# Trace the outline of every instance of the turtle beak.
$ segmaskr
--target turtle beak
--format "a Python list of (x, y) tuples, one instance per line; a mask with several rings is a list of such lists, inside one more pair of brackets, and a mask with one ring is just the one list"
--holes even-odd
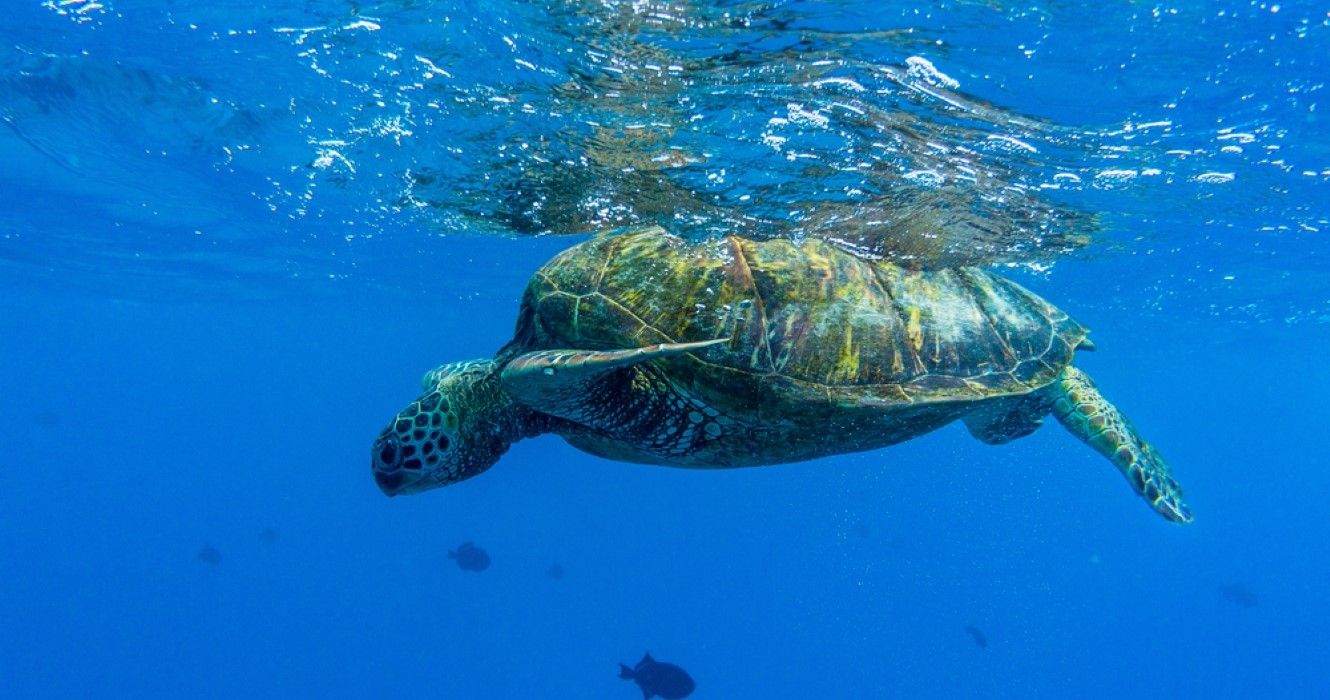
[(375, 481), (383, 492), (390, 497), (399, 493), (406, 484), (407, 476), (402, 467), (403, 458), (398, 438), (389, 431), (385, 431), (375, 442), (372, 449), (372, 471)]
[(385, 495), (392, 496), (413, 493), (430, 488), (428, 474), (421, 469), (421, 460), (417, 457), (413, 457), (418, 447), (405, 440), (390, 426), (381, 433), (372, 446), (371, 457), (371, 468), (374, 479)]

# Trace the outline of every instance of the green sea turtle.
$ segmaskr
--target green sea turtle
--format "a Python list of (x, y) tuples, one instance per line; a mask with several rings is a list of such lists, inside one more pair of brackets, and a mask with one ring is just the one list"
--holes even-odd
[(534, 274), (526, 290), (513, 339), (491, 359), (446, 364), (424, 375), (424, 393), (394, 418), (372, 447), (372, 469), (380, 488), (389, 495), (418, 492), (467, 479), (489, 469), (516, 440), (554, 432), (582, 451), (617, 460), (687, 467), (734, 467), (776, 464), (883, 447), (919, 436), (960, 418), (978, 440), (996, 445), (1030, 434), (1050, 412), (1072, 433), (1108, 458), (1159, 514), (1181, 524), (1193, 518), (1166, 463), (1072, 361), (1075, 350), (1093, 350), (1082, 325), (1018, 284), (977, 268), (913, 270), (857, 257), (820, 240), (756, 242), (737, 237), (691, 242), (652, 227), (590, 239), (554, 257)]

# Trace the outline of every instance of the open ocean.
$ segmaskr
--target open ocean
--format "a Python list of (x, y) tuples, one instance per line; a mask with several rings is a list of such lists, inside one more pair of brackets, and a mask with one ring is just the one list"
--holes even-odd
[[(944, 0), (940, 2), (297, 0), (5, 0), (0, 20), (0, 698), (641, 698), (618, 673), (647, 653), (687, 670), (698, 698), (1330, 698), (1330, 157), (1330, 13), (1324, 3)], [(1077, 360), (1171, 464), (1196, 518), (1181, 527), (1152, 514), (1112, 467), (1055, 423), (1006, 446), (981, 445), (958, 423), (893, 448), (757, 469), (690, 470), (612, 462), (581, 453), (551, 434), (519, 443), (489, 472), (445, 489), (387, 499), (370, 476), (370, 446), (387, 421), (419, 393), (421, 374), (443, 362), (489, 357), (511, 338), (525, 281), (546, 259), (597, 232), (653, 223), (685, 236), (822, 237), (881, 258), (906, 255), (985, 265), (1033, 290), (1091, 328), (1098, 351)], [(489, 554), (483, 571), (464, 570), (450, 554), (469, 541)]]

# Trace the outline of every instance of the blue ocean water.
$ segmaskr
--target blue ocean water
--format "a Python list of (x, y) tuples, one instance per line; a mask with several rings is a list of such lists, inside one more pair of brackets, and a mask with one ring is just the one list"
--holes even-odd
[[(646, 652), (689, 670), (699, 698), (870, 697), (1323, 697), (1330, 695), (1325, 498), (1330, 482), (1322, 439), (1330, 389), (1330, 140), (1323, 120), (1330, 14), (1316, 3), (818, 2), (343, 2), (239, 3), (10, 0), (0, 30), (0, 660), (2, 697), (639, 697), (616, 673)], [(1151, 514), (1110, 466), (1055, 425), (1001, 448), (981, 445), (957, 425), (889, 449), (768, 468), (706, 471), (619, 464), (583, 455), (551, 435), (520, 443), (486, 474), (443, 490), (388, 500), (369, 478), (369, 445), (388, 419), (418, 393), (421, 373), (445, 361), (487, 357), (510, 338), (526, 277), (551, 255), (601, 229), (656, 222), (687, 235), (819, 236), (917, 255), (919, 240), (883, 243), (874, 222), (899, 211), (941, 233), (940, 254), (992, 264), (1090, 326), (1099, 351), (1077, 360), (1171, 462), (1197, 518), (1182, 528)], [(472, 540), (493, 558), (484, 572), (461, 571), (447, 553)]]

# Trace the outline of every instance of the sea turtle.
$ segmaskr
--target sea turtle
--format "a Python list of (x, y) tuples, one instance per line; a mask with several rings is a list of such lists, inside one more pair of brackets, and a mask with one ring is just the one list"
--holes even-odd
[(389, 495), (424, 491), (470, 478), (490, 468), (516, 440), (554, 432), (582, 451), (617, 460), (688, 467), (737, 467), (784, 463), (893, 445), (961, 419), (977, 439), (998, 445), (1034, 432), (1050, 412), (1072, 433), (1108, 458), (1157, 512), (1183, 524), (1193, 518), (1166, 463), (1072, 361), (1075, 350), (1092, 350), (1085, 326), (1018, 284), (978, 268), (915, 270), (858, 257), (819, 239), (751, 241), (737, 236), (695, 242), (649, 227), (595, 237), (560, 253), (536, 272), (525, 291), (514, 338), (491, 359), (445, 364), (425, 374), (422, 394), (389, 423), (372, 447), (372, 470), (379, 487)]

